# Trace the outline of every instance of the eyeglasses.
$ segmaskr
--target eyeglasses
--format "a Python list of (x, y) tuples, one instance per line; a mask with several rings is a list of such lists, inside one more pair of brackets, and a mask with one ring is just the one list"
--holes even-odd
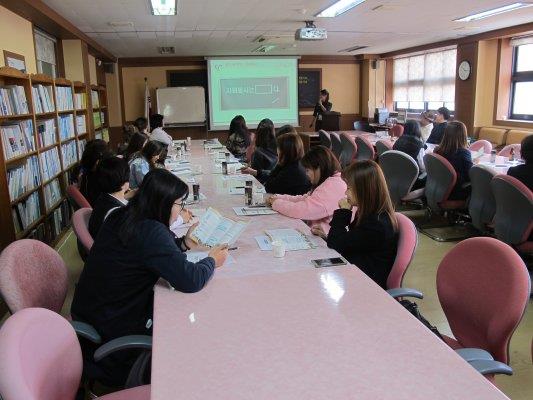
[(185, 208), (186, 202), (184, 199), (183, 201), (179, 202), (174, 202), (173, 205), (178, 205), (180, 208), (180, 212)]

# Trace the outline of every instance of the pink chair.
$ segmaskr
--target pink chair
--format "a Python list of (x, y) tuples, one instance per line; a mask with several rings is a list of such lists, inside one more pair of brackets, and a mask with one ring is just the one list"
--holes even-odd
[(426, 167), (427, 177), (425, 193), (430, 209), (434, 211), (444, 211), (462, 209), (466, 208), (466, 201), (462, 200), (448, 200), (457, 181), (457, 174), (450, 162), (440, 155), (435, 153), (429, 153), (424, 156), (424, 163)]
[(376, 142), (376, 146), (375, 146), (377, 151), (378, 157), (381, 157), (384, 153), (393, 149), (393, 143), (389, 140), (380, 140)]
[(92, 208), (90, 204), (80, 191), (78, 187), (76, 185), (72, 184), (67, 187), (66, 191), (69, 198), (70, 199), (74, 202), (77, 207), (75, 208)]
[(88, 230), (89, 222), (92, 212), (92, 208), (82, 208), (73, 213), (72, 222), (73, 229), (79, 241), (82, 245), (85, 251), (88, 253), (92, 247), (94, 240)]
[(438, 267), (437, 276), (437, 294), (455, 339), (444, 335), (445, 340), (453, 349), (468, 348), (479, 348), (488, 351), (495, 359), (505, 364), (509, 364), (509, 345), (511, 337), (522, 318), (528, 303), (530, 291), (530, 278), (524, 262), (511, 247), (494, 238), (480, 237), (465, 240), (456, 245), (444, 258)]
[(497, 154), (500, 156), (505, 157), (509, 157), (512, 149), (514, 150), (514, 154), (516, 158), (521, 158), (521, 145), (519, 144), (510, 144), (506, 146)]
[(369, 160), (374, 160), (376, 155), (373, 144), (370, 141), (365, 135), (359, 135), (355, 137), (355, 142), (357, 146), (357, 151), (356, 158), (358, 161)]
[(471, 144), (469, 148), (470, 151), (476, 151), (476, 152), (482, 149), (485, 154), (490, 154), (492, 150), (492, 143), (486, 140), (477, 140), (477, 141)]
[[(7, 320), (0, 330), (0, 392), (4, 400), (75, 400), (80, 385), (83, 363), (81, 349), (74, 330), (67, 320), (52, 311), (40, 308), (27, 308), (16, 313)], [(142, 400), (150, 398), (150, 385), (121, 391), (101, 397), (102, 400)]]
[(396, 123), (389, 131), (389, 135), (393, 137), (399, 137), (403, 135), (404, 129), (403, 125), (397, 124)]
[(387, 280), (387, 290), (401, 288), (404, 276), (414, 256), (418, 242), (418, 237), (417, 230), (413, 222), (409, 218), (404, 215), (399, 213), (395, 213), (398, 223), (399, 237), (397, 253), (393, 266)]
[(343, 168), (350, 165), (355, 158), (357, 154), (358, 150), (357, 145), (354, 138), (349, 134), (345, 132), (341, 132), (340, 137), (341, 142), (342, 146), (342, 151), (339, 158), (339, 162)]
[(28, 239), (23, 239), (14, 242), (4, 249), (0, 256), (0, 293), (7, 305), (11, 313), (30, 307), (39, 307), (49, 309), (57, 313), (61, 311), (66, 296), (68, 285), (68, 273), (64, 261), (56, 251), (44, 243), (36, 240)]

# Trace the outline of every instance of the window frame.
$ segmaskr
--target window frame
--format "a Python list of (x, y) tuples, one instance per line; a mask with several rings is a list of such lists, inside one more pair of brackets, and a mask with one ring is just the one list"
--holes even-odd
[[(438, 102), (430, 101), (424, 101), (424, 109), (413, 109), (409, 108), (407, 109), (403, 108), (399, 108), (397, 105), (398, 101), (394, 101), (393, 104), (393, 111), (406, 111), (409, 113), (419, 113), (427, 111), (436, 111), (437, 109), (427, 107), (429, 103), (436, 103)], [(446, 102), (442, 102), (441, 108), (442, 107), (446, 107)], [(456, 110), (450, 110), (453, 114)], [(407, 102), (410, 103), (412, 102)]]
[(33, 35), (35, 51), (35, 58), (37, 73), (43, 74), (49, 76), (49, 75), (43, 72), (42, 67), (42, 63), (43, 61), (39, 59), (38, 54), (36, 41), (35, 36), (38, 35), (42, 36), (50, 40), (54, 43), (54, 52), (55, 64), (49, 64), (53, 66), (53, 76), (50, 77), (54, 79), (59, 78), (59, 50), (58, 52), (59, 39), (52, 35), (51, 35), (44, 30), (34, 25), (33, 30)]
[(529, 121), (533, 121), (533, 114), (514, 114), (513, 112), (515, 100), (515, 96), (516, 84), (522, 82), (529, 82), (533, 83), (533, 71), (527, 71), (517, 72), (519, 50), (520, 46), (513, 47), (512, 65), (511, 76), (510, 101), (509, 110), (508, 114), (510, 119), (514, 120)]

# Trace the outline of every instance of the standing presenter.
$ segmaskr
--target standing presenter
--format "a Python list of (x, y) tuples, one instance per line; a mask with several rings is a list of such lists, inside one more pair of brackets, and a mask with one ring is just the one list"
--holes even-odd
[(323, 114), (331, 111), (332, 107), (332, 103), (329, 100), (329, 93), (326, 89), (322, 89), (320, 92), (319, 100), (315, 107), (313, 115), (313, 120), (309, 127), (312, 128), (315, 124), (315, 131), (319, 131), (322, 127)]

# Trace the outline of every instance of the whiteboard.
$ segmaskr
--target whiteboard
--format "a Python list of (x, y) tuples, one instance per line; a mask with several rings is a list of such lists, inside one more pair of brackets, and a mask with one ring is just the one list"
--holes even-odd
[(171, 87), (169, 88), (158, 88), (156, 91), (158, 113), (163, 115), (165, 125), (192, 124), (204, 124), (206, 120), (205, 89), (202, 87)]

